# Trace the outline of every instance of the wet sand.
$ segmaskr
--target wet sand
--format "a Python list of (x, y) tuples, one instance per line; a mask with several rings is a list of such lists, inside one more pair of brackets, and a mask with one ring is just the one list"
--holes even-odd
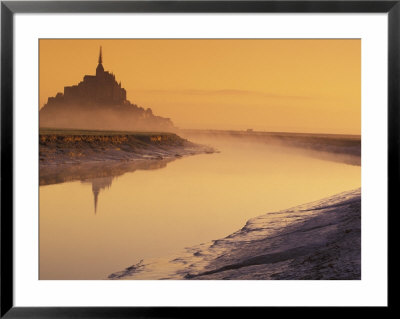
[(162, 259), (144, 260), (123, 270), (109, 275), (109, 279), (171, 279), (216, 280), (224, 279), (237, 280), (330, 280), (356, 280), (361, 279), (361, 189), (346, 192), (315, 202), (276, 212), (271, 212), (249, 220), (243, 228), (227, 237), (194, 247), (187, 248), (185, 253), (175, 256), (170, 259)]
[(41, 129), (39, 137), (39, 157), (41, 173), (42, 176), (42, 169), (52, 165), (92, 163), (105, 162), (115, 162), (139, 160), (159, 160), (203, 153), (211, 153), (215, 151), (213, 148), (193, 143), (173, 133), (143, 132), (92, 131), (82, 130)]

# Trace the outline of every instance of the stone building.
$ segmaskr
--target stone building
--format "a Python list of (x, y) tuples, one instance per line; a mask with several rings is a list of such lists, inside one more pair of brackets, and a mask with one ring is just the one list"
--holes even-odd
[(68, 86), (64, 87), (64, 94), (59, 93), (54, 97), (49, 97), (48, 104), (61, 99), (65, 102), (71, 102), (105, 104), (109, 105), (126, 103), (126, 90), (121, 87), (121, 82), (117, 83), (115, 75), (104, 70), (102, 63), (102, 50), (100, 46), (99, 60), (98, 58), (98, 65), (96, 69), (96, 75), (85, 75), (83, 80), (78, 85)]

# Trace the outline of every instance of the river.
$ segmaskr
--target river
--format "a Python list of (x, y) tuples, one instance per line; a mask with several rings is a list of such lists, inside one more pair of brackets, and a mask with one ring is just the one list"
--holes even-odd
[(108, 173), (104, 176), (40, 186), (40, 279), (107, 279), (108, 275), (137, 263), (143, 259), (168, 256), (189, 247), (227, 236), (242, 227), (250, 218), (272, 211), (280, 210), (313, 201), (361, 186), (361, 167), (312, 157), (299, 149), (231, 139), (213, 138), (199, 141), (219, 149), (218, 153), (189, 156), (170, 161), (151, 161), (134, 170), (126, 169), (112, 176)]

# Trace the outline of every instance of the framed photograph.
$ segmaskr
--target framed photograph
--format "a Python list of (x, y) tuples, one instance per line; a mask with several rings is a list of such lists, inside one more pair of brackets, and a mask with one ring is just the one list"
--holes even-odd
[(194, 314), (224, 314), (229, 306), (246, 315), (261, 307), (378, 307), (389, 309), (388, 280), (388, 214), (398, 212), (399, 150), (400, 3), (393, 1), (1, 1), (1, 317), (77, 317), (82, 318), (115, 317), (190, 317)]

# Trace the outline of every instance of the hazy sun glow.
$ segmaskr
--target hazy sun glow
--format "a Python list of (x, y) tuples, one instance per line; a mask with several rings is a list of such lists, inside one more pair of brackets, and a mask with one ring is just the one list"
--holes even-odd
[(215, 129), (230, 129), (239, 130), (252, 128), (253, 130), (361, 134), (361, 40), (248, 40), (244, 39), (236, 40), (145, 40), (40, 40), (40, 108), (44, 105), (49, 97), (63, 91), (64, 86), (74, 85), (81, 81), (85, 74), (95, 74), (100, 44), (103, 49), (103, 64), (105, 69), (115, 74), (117, 79), (127, 91), (127, 97), (131, 102), (153, 110), (154, 114), (170, 118), (178, 128)]

